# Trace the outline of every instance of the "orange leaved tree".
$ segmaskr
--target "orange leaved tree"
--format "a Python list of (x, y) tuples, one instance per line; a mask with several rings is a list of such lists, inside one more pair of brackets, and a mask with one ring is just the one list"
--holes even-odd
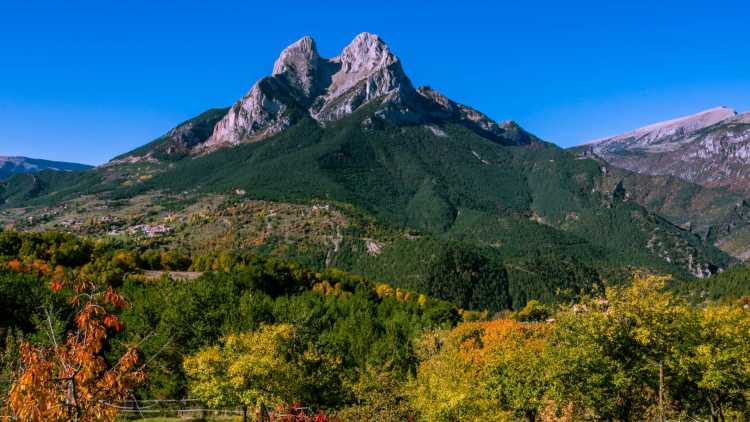
[(62, 339), (56, 338), (48, 317), (50, 344), (41, 346), (24, 341), (20, 346), (20, 369), (11, 388), (7, 402), (10, 413), (19, 421), (113, 421), (118, 413), (117, 403), (127, 398), (134, 387), (145, 379), (143, 367), (139, 362), (139, 352), (134, 348), (130, 348), (113, 363), (109, 364), (104, 355), (108, 335), (121, 330), (121, 323), (113, 311), (126, 305), (125, 299), (111, 288), (102, 288), (90, 282), (66, 279), (61, 272), (56, 272), (50, 287), (57, 292), (64, 289), (71, 291), (70, 301), (76, 310), (73, 329)]

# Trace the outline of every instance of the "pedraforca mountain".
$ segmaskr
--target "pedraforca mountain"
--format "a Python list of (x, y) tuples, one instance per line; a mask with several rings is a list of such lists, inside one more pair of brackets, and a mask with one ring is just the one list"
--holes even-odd
[[(625, 266), (642, 267), (687, 278), (708, 276), (735, 262), (711, 243), (750, 225), (750, 206), (740, 206), (729, 214), (715, 212), (721, 205), (738, 201), (710, 192), (699, 195), (691, 184), (662, 183), (644, 176), (637, 178), (596, 161), (582, 158), (533, 136), (513, 122), (497, 122), (481, 112), (461, 104), (428, 87), (417, 88), (407, 76), (401, 62), (381, 38), (363, 32), (334, 58), (322, 58), (313, 40), (306, 36), (283, 50), (267, 76), (257, 81), (246, 95), (229, 108), (209, 110), (181, 124), (163, 136), (86, 174), (15, 176), (0, 182), (0, 210), (44, 204), (61, 204), (60, 225), (80, 208), (62, 205), (85, 196), (119, 208), (125, 199), (149, 208), (153, 200), (170, 204), (159, 208), (191, 215), (204, 209), (211, 213), (205, 228), (213, 233), (232, 231), (231, 247), (259, 247), (253, 251), (319, 263), (320, 267), (339, 264), (357, 268), (371, 267), (382, 277), (390, 278), (388, 267), (399, 270), (391, 276), (411, 280), (414, 257), (437, 249), (434, 242), (463, 243), (486, 254), (488, 264), (516, 256), (520, 265), (512, 283), (540, 282), (539, 288), (552, 291), (586, 285), (601, 267), (605, 274), (625, 273)], [(260, 220), (249, 215), (236, 225), (225, 222), (223, 204), (248, 203), (261, 200), (283, 207), (288, 203), (330, 204), (357, 211), (339, 222), (326, 219), (325, 228), (313, 229), (295, 222), (321, 217), (318, 213), (291, 216), (295, 223), (259, 236), (250, 233)], [(368, 228), (380, 222), (399, 229), (383, 241), (383, 254), (367, 243), (381, 230)], [(659, 206), (680, 220), (670, 221), (643, 206)], [(309, 247), (296, 242), (312, 234), (322, 242)], [(748, 251), (743, 243), (730, 249), (738, 257)], [(269, 212), (262, 227), (277, 227)], [(560, 274), (562, 284), (544, 274)], [(185, 233), (196, 231), (198, 226), (187, 224)], [(686, 203), (701, 206), (694, 213)], [(705, 203), (706, 196), (718, 200)]]
[[(310, 37), (305, 37), (285, 48), (275, 62), (272, 74), (257, 81), (249, 91), (227, 111), (219, 109), (206, 113), (179, 126), (147, 146), (119, 157), (116, 161), (158, 160), (204, 154), (225, 147), (262, 140), (286, 130), (303, 119), (311, 119), (323, 126), (351, 115), (365, 106), (373, 107), (362, 120), (363, 129), (377, 127), (386, 121), (392, 124), (432, 124), (446, 122), (459, 123), (486, 137), (505, 144), (523, 145), (542, 142), (512, 122), (498, 123), (474, 109), (457, 103), (429, 88), (415, 89), (402, 67), (400, 60), (379, 36), (362, 32), (334, 58), (320, 57), (315, 41)], [(207, 124), (211, 124), (211, 130), (205, 130)]]
[(213, 133), (202, 147), (208, 149), (262, 139), (285, 130), (306, 114), (323, 123), (339, 119), (350, 114), (363, 105), (377, 98), (386, 97), (384, 101), (400, 101), (402, 93), (414, 91), (397, 58), (378, 36), (362, 32), (337, 57), (330, 59), (320, 58), (314, 39), (305, 37), (286, 48), (275, 62), (272, 75), (258, 81), (246, 95), (231, 108), (226, 116), (217, 124)]
[(257, 82), (246, 96), (236, 103), (217, 125), (213, 133), (202, 147), (206, 149), (260, 140), (285, 130), (306, 114), (322, 124), (340, 119), (351, 114), (361, 107), (378, 99), (379, 103), (378, 117), (401, 122), (418, 122), (440, 114), (442, 107), (424, 100), (430, 98), (419, 95), (404, 72), (399, 60), (379, 36), (362, 32), (336, 57), (329, 59), (321, 58), (313, 38), (305, 37), (286, 48), (276, 61), (272, 75)]
[(743, 194), (750, 193), (750, 113), (739, 114), (728, 107), (718, 107), (692, 115), (654, 124), (613, 137), (591, 142), (586, 145), (588, 150), (613, 165), (639, 173), (650, 175), (670, 175), (708, 187), (725, 187)]

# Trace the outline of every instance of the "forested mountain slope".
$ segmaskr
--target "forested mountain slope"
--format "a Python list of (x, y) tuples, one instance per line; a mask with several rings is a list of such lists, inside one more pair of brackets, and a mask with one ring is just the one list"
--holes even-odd
[[(487, 290), (494, 308), (523, 305), (528, 298), (576, 294), (605, 279), (617, 280), (634, 267), (643, 267), (688, 279), (707, 276), (734, 262), (699, 235), (643, 207), (597, 160), (581, 157), (543, 141), (511, 122), (498, 123), (476, 110), (454, 102), (430, 88), (413, 88), (398, 59), (378, 36), (362, 33), (334, 59), (320, 59), (311, 39), (305, 38), (286, 49), (277, 61), (273, 75), (261, 80), (230, 109), (215, 109), (189, 120), (155, 141), (91, 172), (60, 175), (41, 173), (33, 177), (17, 175), (0, 184), (3, 222), (22, 228), (65, 228), (95, 235), (131, 233), (146, 224), (157, 225), (158, 234), (145, 240), (165, 247), (238, 249), (299, 259), (317, 267), (334, 266), (393, 280), (395, 284), (451, 300), (463, 306), (486, 306), (486, 300), (440, 287), (464, 279)], [(313, 218), (322, 207), (339, 213), (322, 223)], [(257, 229), (251, 241), (241, 238), (250, 220)], [(249, 201), (265, 201), (262, 217)], [(220, 223), (232, 228), (225, 231), (208, 230)], [(203, 232), (211, 241), (190, 237)], [(242, 216), (247, 209), (255, 209), (256, 214)]]

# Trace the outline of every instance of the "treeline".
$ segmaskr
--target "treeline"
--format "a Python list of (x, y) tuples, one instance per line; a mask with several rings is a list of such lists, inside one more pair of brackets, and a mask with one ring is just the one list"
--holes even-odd
[[(520, 311), (487, 322), (487, 314), (460, 315), (456, 307), (384, 285), (373, 285), (342, 273), (318, 274), (312, 288), (307, 287), (294, 268), (255, 264), (228, 272), (209, 273), (193, 281), (127, 279), (120, 291), (129, 303), (117, 313), (118, 319), (102, 353), (113, 361), (137, 344), (147, 365), (147, 379), (134, 392), (140, 398), (197, 398), (212, 407), (280, 408), (294, 402), (345, 420), (425, 420), (632, 421), (664, 419), (745, 420), (750, 414), (750, 311), (739, 301), (695, 307), (682, 296), (667, 290), (665, 277), (636, 276), (630, 285), (610, 288), (603, 293), (572, 304), (552, 306), (533, 301)], [(45, 290), (47, 279), (6, 269), (1, 272), (3, 294), (15, 283), (21, 284), (58, 311), (51, 322), (61, 334), (75, 324), (64, 319), (72, 305)], [(40, 327), (8, 339), (2, 358), (6, 379), (15, 380), (18, 351), (12, 348), (24, 339), (40, 345), (48, 341)], [(5, 322), (16, 323), (24, 318), (19, 314)], [(23, 310), (21, 302), (13, 302), (10, 309)]]
[(540, 300), (547, 303), (566, 303), (599, 289), (602, 283), (600, 274), (588, 263), (576, 258), (537, 253), (528, 253), (524, 257), (504, 255), (496, 248), (455, 241), (426, 237), (418, 240), (402, 240), (393, 242), (376, 257), (367, 257), (352, 265), (355, 272), (365, 274), (374, 279), (394, 280), (400, 287), (421, 292), (433, 297), (450, 301), (458, 306), (469, 309), (486, 309), (493, 313), (510, 309), (521, 309), (529, 300)]
[(39, 260), (45, 261), (54, 267), (60, 265), (66, 267), (82, 267), (88, 265), (94, 265), (99, 270), (105, 270), (109, 267), (127, 270), (143, 269), (156, 270), (188, 270), (192, 263), (192, 259), (187, 253), (173, 250), (162, 250), (139, 247), (113, 239), (105, 240), (93, 240), (67, 233), (54, 231), (36, 232), (25, 232), (5, 231), (0, 233), (0, 259), (6, 260), (17, 259), (22, 261)]
[[(354, 401), (352, 386), (367, 368), (387, 366), (402, 378), (415, 373), (417, 361), (412, 339), (425, 330), (453, 327), (462, 317), (477, 318), (482, 314), (461, 311), (452, 304), (382, 283), (372, 283), (362, 277), (335, 270), (315, 271), (284, 261), (232, 254), (201, 258), (194, 262), (203, 269), (214, 270), (191, 282), (173, 280), (165, 276), (160, 280), (148, 280), (134, 271), (149, 251), (136, 253), (118, 249), (114, 246), (60, 234), (22, 234), (4, 233), (0, 259), (0, 345), (4, 346), (1, 393), (6, 395), (18, 368), (19, 345), (26, 341), (41, 347), (51, 347), (50, 326), (59, 337), (76, 327), (74, 299), (77, 290), (61, 289), (60, 280), (89, 280), (97, 285), (114, 286), (127, 298), (128, 306), (114, 311), (119, 325), (126, 329), (111, 332), (103, 358), (109, 362), (136, 344), (149, 363), (148, 380), (134, 393), (141, 398), (179, 398), (189, 396), (188, 383), (183, 363), (186, 356), (218, 343), (229, 336), (258, 330), (268, 325), (287, 324), (295, 327), (295, 334), (285, 346), (304, 357), (305, 369), (294, 379), (305, 384), (288, 397), (318, 408), (340, 408)], [(326, 388), (319, 388), (324, 379)]]
[[(577, 259), (545, 255), (535, 255), (520, 259), (503, 257), (491, 248), (472, 245), (464, 242), (429, 239), (394, 242), (385, 252), (376, 257), (368, 256), (359, 261), (339, 263), (355, 272), (400, 288), (450, 302), (464, 309), (487, 310), (492, 313), (510, 309), (520, 309), (530, 300), (539, 300), (549, 303), (566, 303), (584, 294), (590, 293), (601, 285), (600, 277), (594, 269)], [(159, 249), (125, 243), (117, 239), (94, 240), (58, 232), (25, 233), (13, 232), (0, 232), (0, 262), (16, 261), (28, 264), (40, 260), (54, 268), (58, 266), (81, 268), (86, 276), (108, 284), (120, 285), (126, 275), (143, 270), (225, 272), (276, 262), (280, 265), (297, 266), (292, 263), (242, 252), (231, 251), (202, 255), (191, 255), (185, 251), (173, 249)]]
[[(148, 332), (163, 326), (152, 347), (162, 347), (169, 340), (178, 345), (160, 365), (182, 363), (161, 375), (166, 383), (148, 392), (180, 391), (169, 384), (180, 378), (186, 393), (214, 406), (275, 406), (297, 401), (347, 420), (405, 420), (412, 418), (428, 421), (501, 420), (635, 421), (663, 419), (742, 420), (750, 416), (750, 335), (750, 312), (740, 302), (694, 307), (684, 298), (667, 290), (665, 277), (636, 276), (630, 285), (606, 289), (605, 294), (570, 305), (552, 307), (534, 301), (518, 312), (499, 320), (456, 323), (456, 315), (450, 309), (382, 297), (368, 289), (317, 289), (288, 296), (244, 284), (248, 276), (221, 274), (203, 279), (171, 300), (168, 293), (141, 292), (153, 301), (153, 307), (134, 307), (123, 320), (131, 331)], [(162, 315), (145, 329), (136, 322), (143, 315)], [(163, 314), (155, 309), (165, 307), (182, 304)], [(171, 283), (164, 286), (165, 292), (178, 287)], [(137, 297), (133, 303), (149, 303)], [(141, 289), (126, 290), (130, 295)], [(232, 305), (223, 308), (225, 299)]]
[[(111, 245), (53, 233), (27, 234), (0, 234), (0, 329), (2, 336), (0, 392), (4, 396), (29, 368), (29, 362), (44, 362), (45, 350), (57, 350), (53, 340), (72, 332), (86, 332), (79, 316), (100, 306), (95, 302), (84, 305), (79, 300), (106, 300), (107, 314), (92, 314), (99, 343), (83, 350), (98, 369), (138, 350), (138, 382), (132, 384), (135, 397), (153, 399), (198, 398), (211, 408), (243, 407), (250, 409), (280, 408), (296, 402), (344, 420), (423, 420), (634, 421), (659, 419), (745, 420), (750, 415), (750, 311), (742, 299), (696, 305), (686, 296), (668, 289), (665, 277), (637, 275), (626, 285), (591, 290), (581, 298), (558, 304), (531, 301), (518, 312), (466, 312), (448, 302), (337, 270), (317, 271), (288, 262), (229, 253), (190, 261), (209, 271), (195, 280), (145, 279), (134, 271), (143, 252), (130, 252)], [(447, 277), (458, 267), (458, 278), (480, 277), (482, 288), (493, 289), (484, 260), (447, 250), (448, 264), (441, 271)], [(14, 404), (16, 410), (43, 396), (44, 386), (34, 386), (38, 390)], [(435, 273), (436, 292), (456, 287)], [(728, 271), (727, 280), (739, 280)]]
[(421, 337), (426, 349), (411, 388), (415, 410), (424, 420), (599, 420), (618, 421), (663, 420), (745, 420), (750, 414), (750, 369), (746, 355), (750, 352), (750, 311), (740, 303), (713, 304), (702, 307), (692, 307), (685, 298), (666, 290), (666, 277), (636, 276), (629, 286), (609, 288), (603, 297), (587, 299), (571, 306), (564, 306), (552, 314), (536, 305), (524, 313), (528, 316), (537, 313), (537, 322), (525, 323), (509, 320), (461, 324), (453, 330)]
[(678, 283), (674, 283), (673, 288), (689, 297), (692, 302), (699, 303), (707, 301), (724, 301), (745, 298), (746, 302), (750, 300), (750, 267), (743, 265), (730, 268), (711, 277), (690, 282), (683, 281)]
[[(141, 343), (145, 355), (154, 357), (154, 370), (149, 373), (149, 382), (140, 392), (141, 397), (162, 398), (183, 397), (188, 394), (188, 385), (183, 363), (184, 357), (227, 340), (228, 336), (265, 330), (269, 326), (286, 325), (294, 327), (294, 333), (284, 344), (284, 355), (293, 352), (292, 358), (305, 369), (292, 379), (303, 384), (294, 388), (287, 386), (294, 394), (281, 397), (289, 402), (296, 400), (316, 407), (338, 408), (354, 400), (349, 384), (358, 380), (362, 371), (369, 367), (389, 367), (404, 378), (416, 370), (417, 358), (412, 340), (423, 331), (454, 326), (461, 318), (458, 309), (448, 303), (398, 291), (386, 286), (375, 288), (371, 284), (340, 274), (320, 274), (311, 289), (290, 268), (252, 265), (226, 273), (210, 273), (188, 283), (166, 279), (157, 282), (127, 281), (121, 290), (132, 305), (122, 313), (122, 321), (127, 328), (126, 334), (115, 342), (124, 344)], [(266, 353), (276, 354), (270, 348)]]

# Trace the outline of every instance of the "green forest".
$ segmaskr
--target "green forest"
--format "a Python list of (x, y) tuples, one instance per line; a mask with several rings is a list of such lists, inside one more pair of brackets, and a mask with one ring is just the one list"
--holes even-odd
[[(418, 420), (431, 421), (503, 420), (550, 421), (635, 421), (643, 419), (741, 421), (750, 416), (750, 270), (739, 266), (704, 280), (676, 281), (663, 274), (634, 270), (627, 281), (610, 282), (584, 275), (565, 292), (540, 294), (549, 289), (529, 275), (527, 279), (510, 276), (505, 267), (457, 245), (439, 250), (426, 276), (408, 285), (395, 285), (386, 277), (371, 279), (332, 268), (320, 270), (282, 260), (239, 253), (191, 256), (166, 250), (137, 248), (112, 241), (94, 240), (56, 232), (26, 233), (0, 232), (0, 331), (2, 348), (0, 382), (4, 413), (22, 420), (112, 420), (127, 417), (117, 407), (130, 400), (196, 400), (208, 409), (231, 409), (250, 419), (302, 421)], [(175, 278), (169, 271), (189, 271), (192, 278)]]

